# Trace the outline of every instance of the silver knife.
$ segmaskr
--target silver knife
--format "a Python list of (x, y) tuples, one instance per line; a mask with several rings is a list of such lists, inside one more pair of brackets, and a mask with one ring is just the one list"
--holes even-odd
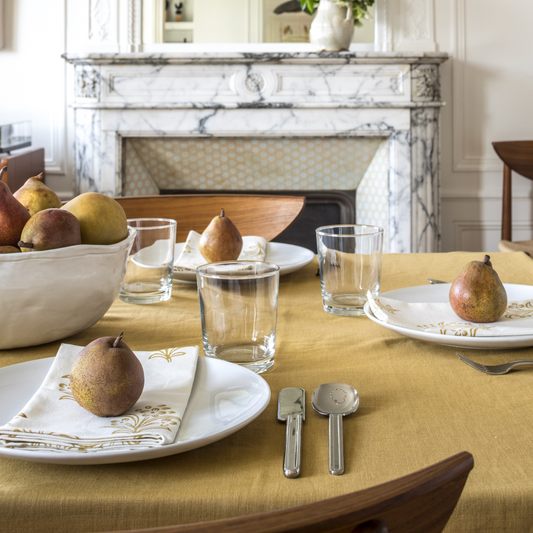
[(300, 473), (301, 453), (301, 442), (302, 424), (305, 419), (305, 390), (297, 387), (283, 388), (279, 393), (278, 404), (278, 420), (282, 421), (286, 421), (286, 433), (284, 459), (283, 469), (285, 477), (290, 478), (294, 478), (298, 477)]

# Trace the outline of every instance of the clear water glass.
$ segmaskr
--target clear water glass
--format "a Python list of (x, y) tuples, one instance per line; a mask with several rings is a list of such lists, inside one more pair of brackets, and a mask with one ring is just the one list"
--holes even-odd
[(140, 218), (136, 219), (128, 219), (128, 225), (136, 230), (136, 237), (129, 255), (126, 274), (119, 293), (119, 298), (125, 302), (141, 304), (161, 302), (171, 299), (172, 290), (174, 255), (177, 222), (171, 219), (153, 218)]
[(323, 307), (326, 312), (342, 316), (354, 316), (363, 315), (368, 291), (373, 295), (379, 294), (381, 277), (382, 260), (383, 228), (367, 225), (337, 225), (335, 226), (324, 226), (316, 229), (317, 246), (320, 274)]
[(197, 268), (197, 282), (200, 305), (204, 354), (208, 356), (231, 362), (245, 367), (257, 373), (261, 373), (271, 369), (274, 364), (279, 284), (279, 267), (272, 263), (248, 261), (236, 261), (207, 264)]

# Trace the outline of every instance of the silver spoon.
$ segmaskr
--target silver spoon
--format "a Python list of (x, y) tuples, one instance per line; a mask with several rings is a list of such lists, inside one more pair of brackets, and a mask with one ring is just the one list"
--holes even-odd
[(332, 475), (342, 475), (344, 471), (343, 434), (343, 424), (342, 417), (351, 414), (357, 410), (359, 406), (359, 397), (357, 391), (352, 387), (346, 384), (340, 383), (328, 383), (321, 385), (315, 389), (312, 395), (312, 407), (321, 415), (329, 416), (329, 470)]

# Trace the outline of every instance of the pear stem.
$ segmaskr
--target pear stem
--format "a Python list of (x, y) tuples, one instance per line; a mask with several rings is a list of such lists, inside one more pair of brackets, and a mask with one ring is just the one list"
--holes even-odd
[(492, 267), (492, 265), (490, 261), (490, 257), (489, 255), (485, 255), (484, 260), (483, 258), (483, 263), (488, 266)]
[(44, 177), (44, 172), (42, 172), (36, 176), (35, 177), (34, 179), (36, 179), (40, 181), (43, 181)]
[(221, 211), (220, 218), (224, 218), (225, 217), (225, 213), (223, 208), (221, 208)]
[(22, 241), (20, 241), (16, 244), (18, 244), (19, 248), (30, 248), (30, 249), (34, 247), (33, 243), (26, 243)]
[(122, 331), (118, 337), (117, 337), (113, 343), (112, 347), (116, 348), (121, 341), (123, 337), (123, 333)]
[(1, 170), (0, 168), (0, 181), (2, 181), (2, 174), (3, 176), (4, 172), (7, 172), (7, 166), (4, 166), (4, 168), (3, 166)]

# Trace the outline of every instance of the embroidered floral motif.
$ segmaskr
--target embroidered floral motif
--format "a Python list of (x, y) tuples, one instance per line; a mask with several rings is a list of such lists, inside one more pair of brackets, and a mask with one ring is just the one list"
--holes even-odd
[(251, 259), (257, 256), (259, 256), (265, 254), (266, 256), (266, 252), (265, 249), (260, 243), (256, 243), (256, 244), (251, 246), (247, 249), (246, 250), (242, 249), (241, 255), (239, 259)]
[(15, 419), (22, 418), (28, 419), (27, 415), (21, 412), (22, 413), (18, 413), (13, 419), (13, 420), (7, 423), (7, 425), (10, 425), (12, 421), (14, 421)]
[(533, 316), (533, 301), (528, 301), (524, 303), (520, 303), (516, 302), (509, 304), (502, 318), (512, 319), (511, 320), (515, 319), (528, 318)]
[[(59, 398), (59, 400), (71, 400), (76, 401), (70, 388), (70, 382), (68, 383), (59, 383), (59, 392), (65, 393), (64, 395)], [(70, 375), (64, 375), (66, 376), (61, 376), (62, 379), (66, 379), (70, 380)]]
[(463, 323), (459, 322), (440, 322), (436, 324), (418, 325), (417, 327), (425, 331), (439, 329), (439, 334), (445, 335), (449, 333), (455, 336), (466, 336), (475, 337), (478, 331), (481, 330), (489, 331), (493, 327), (482, 324), (473, 325), (473, 324), (467, 322)]
[(74, 441), (80, 440), (80, 437), (61, 433), (38, 431), (33, 431), (25, 429), (17, 429), (12, 430), (13, 434), (7, 435), (7, 437), (16, 441), (21, 438), (20, 434), (42, 435), (45, 437), (56, 437), (73, 441), (69, 443), (60, 443), (51, 441), (47, 442), (42, 441), (26, 442), (21, 443), (17, 446), (11, 446), (7, 445), (4, 447), (13, 449), (22, 448), (33, 448), (57, 450), (77, 451), (82, 452), (101, 449), (110, 448), (117, 446), (133, 446), (143, 444), (142, 438), (136, 437), (127, 440), (108, 442), (103, 442), (91, 444), (81, 444)]
[(186, 355), (186, 352), (181, 351), (177, 348), (167, 349), (161, 350), (157, 352), (152, 353), (149, 357), (149, 359), (158, 358), (165, 358), (168, 362), (172, 362), (172, 359), (179, 356)]
[(385, 312), (395, 315), (393, 314), (401, 311), (397, 309), (395, 309), (389, 304), (383, 304), (379, 299), (373, 298), (372, 300), (378, 308)]
[(182, 251), (183, 254), (190, 254), (194, 252), (194, 249), (187, 243), (185, 243), (185, 244)]
[(102, 426), (108, 428), (117, 428), (112, 434), (118, 433), (137, 434), (150, 430), (163, 430), (172, 431), (170, 426), (175, 426), (182, 421), (171, 408), (163, 404), (156, 407), (147, 406), (135, 410), (135, 414), (128, 415), (118, 420), (112, 420), (110, 426)]

